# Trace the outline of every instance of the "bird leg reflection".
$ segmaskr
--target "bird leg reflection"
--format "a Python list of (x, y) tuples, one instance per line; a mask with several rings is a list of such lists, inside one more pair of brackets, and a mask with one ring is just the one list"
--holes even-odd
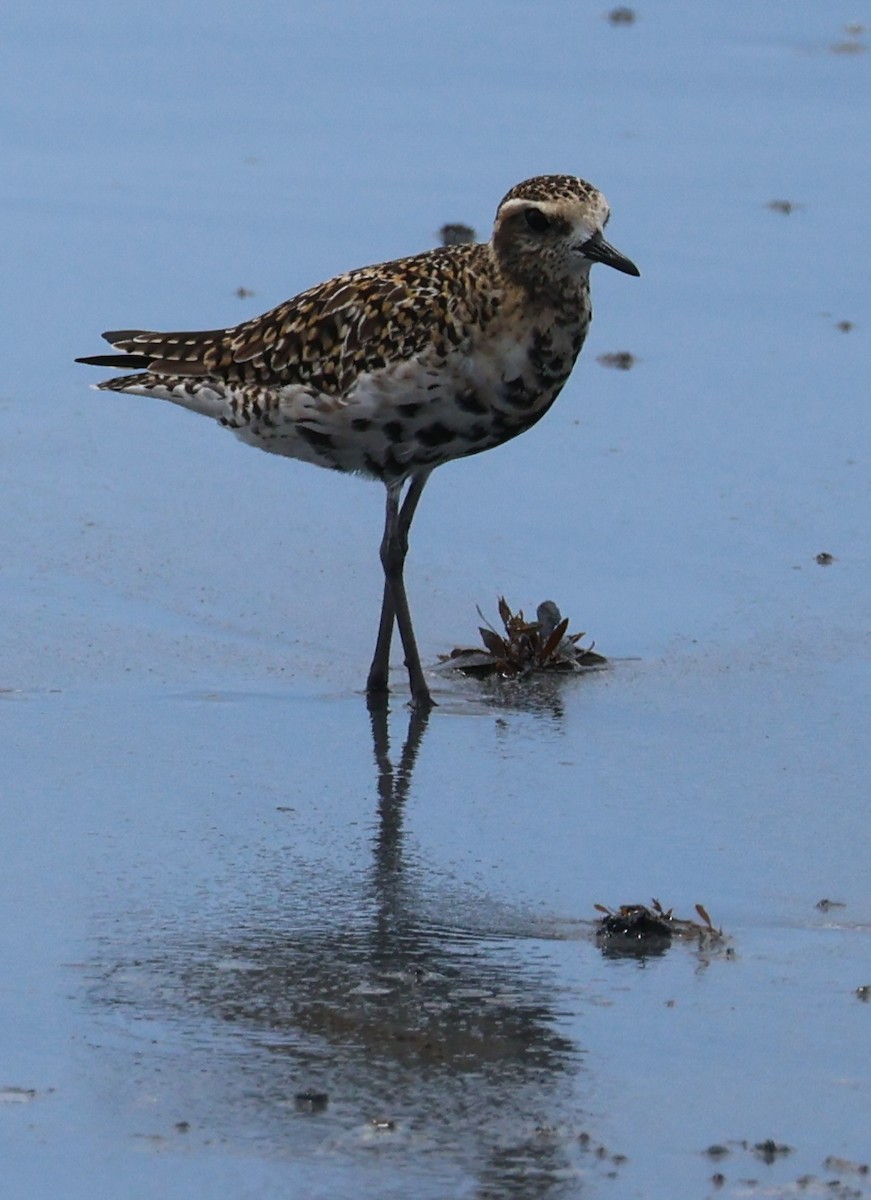
[(376, 876), (380, 882), (379, 893), (390, 890), (390, 882), (396, 883), (401, 857), (401, 835), (403, 808), (411, 783), (417, 757), (429, 719), (429, 708), (415, 707), (409, 715), (408, 727), (398, 765), (395, 769), (390, 755), (389, 710), (385, 696), (370, 696), (368, 702), (371, 723), (374, 755), (378, 772), (379, 821), (376, 849)]

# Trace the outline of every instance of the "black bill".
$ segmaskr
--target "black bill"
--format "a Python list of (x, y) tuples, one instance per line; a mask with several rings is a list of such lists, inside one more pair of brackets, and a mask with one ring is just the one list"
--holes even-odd
[(601, 233), (596, 233), (580, 248), (585, 257), (592, 261), (602, 263), (629, 275), (640, 276), (640, 271), (630, 259), (623, 255), (605, 240)]

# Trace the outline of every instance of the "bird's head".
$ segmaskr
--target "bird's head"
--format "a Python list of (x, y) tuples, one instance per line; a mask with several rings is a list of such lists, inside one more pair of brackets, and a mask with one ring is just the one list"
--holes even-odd
[(627, 274), (638, 276), (640, 272), (634, 264), (605, 240), (604, 229), (610, 216), (610, 209), (603, 195), (593, 186), (577, 177), (566, 175), (545, 175), (524, 181), (510, 190), (497, 208), (492, 244), (502, 270), (513, 280), (534, 293), (564, 292), (585, 281), (593, 262), (601, 262)]

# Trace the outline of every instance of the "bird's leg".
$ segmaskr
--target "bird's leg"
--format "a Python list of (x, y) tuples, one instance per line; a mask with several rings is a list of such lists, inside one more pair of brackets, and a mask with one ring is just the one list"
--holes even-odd
[[(367, 693), (370, 697), (380, 694), (385, 695), (388, 691), (389, 659), (395, 616), (391, 589), (385, 570), (385, 580), (377, 641), (367, 681)], [(385, 526), (380, 552), (383, 565), (387, 546), (398, 523), (399, 503), (399, 491), (388, 485), (387, 492)]]
[[(404, 502), (400, 507), (399, 500), (402, 484), (388, 485), (385, 529), (381, 549), (382, 564), (390, 538), (394, 536), (398, 537), (403, 561), (408, 548), (408, 533), (411, 521), (429, 472), (423, 472), (413, 478)], [(385, 570), (385, 580), (378, 636), (367, 683), (367, 691), (370, 696), (388, 692), (389, 654), (395, 618), (395, 612), (391, 588)]]
[(388, 688), (389, 655), (395, 617), (389, 585), (385, 579), (379, 627), (376, 645), (367, 681), (367, 694), (372, 697), (380, 694), (386, 696)]
[(402, 482), (389, 484), (387, 488), (385, 527), (381, 547), (381, 559), (385, 575), (385, 583), (377, 642), (367, 682), (367, 691), (370, 695), (387, 692), (388, 688), (389, 653), (394, 622), (398, 625), (410, 682), (413, 702), (416, 707), (429, 708), (433, 703), (422, 669), (414, 635), (404, 583), (404, 563), (408, 548), (408, 534), (416, 508), (430, 472), (422, 471), (412, 476), (404, 501), (400, 504)]

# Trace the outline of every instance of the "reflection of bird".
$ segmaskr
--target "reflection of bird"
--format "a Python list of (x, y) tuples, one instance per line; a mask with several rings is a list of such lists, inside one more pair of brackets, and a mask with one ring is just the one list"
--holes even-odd
[(380, 551), (386, 581), (378, 637), (368, 679), (369, 694), (386, 693), (393, 623), (398, 625), (415, 706), (429, 707), (432, 703), (416, 646), (403, 577), (410, 525), (429, 473), (440, 464), (494, 447), (529, 429), (550, 407), (566, 380), (583, 343), (590, 320), (589, 268), (596, 261), (637, 276), (637, 268), (603, 239), (610, 208), (593, 186), (571, 175), (539, 176), (515, 186), (500, 203), (490, 243), (452, 245), (393, 262), (355, 270), (311, 289), (259, 317), (228, 329), (199, 332), (161, 333), (127, 330), (103, 334), (119, 353), (79, 359), (85, 363), (136, 370), (98, 385), (102, 389), (160, 397), (218, 420), (244, 441), (270, 452), (381, 480), (387, 487), (386, 524)]

